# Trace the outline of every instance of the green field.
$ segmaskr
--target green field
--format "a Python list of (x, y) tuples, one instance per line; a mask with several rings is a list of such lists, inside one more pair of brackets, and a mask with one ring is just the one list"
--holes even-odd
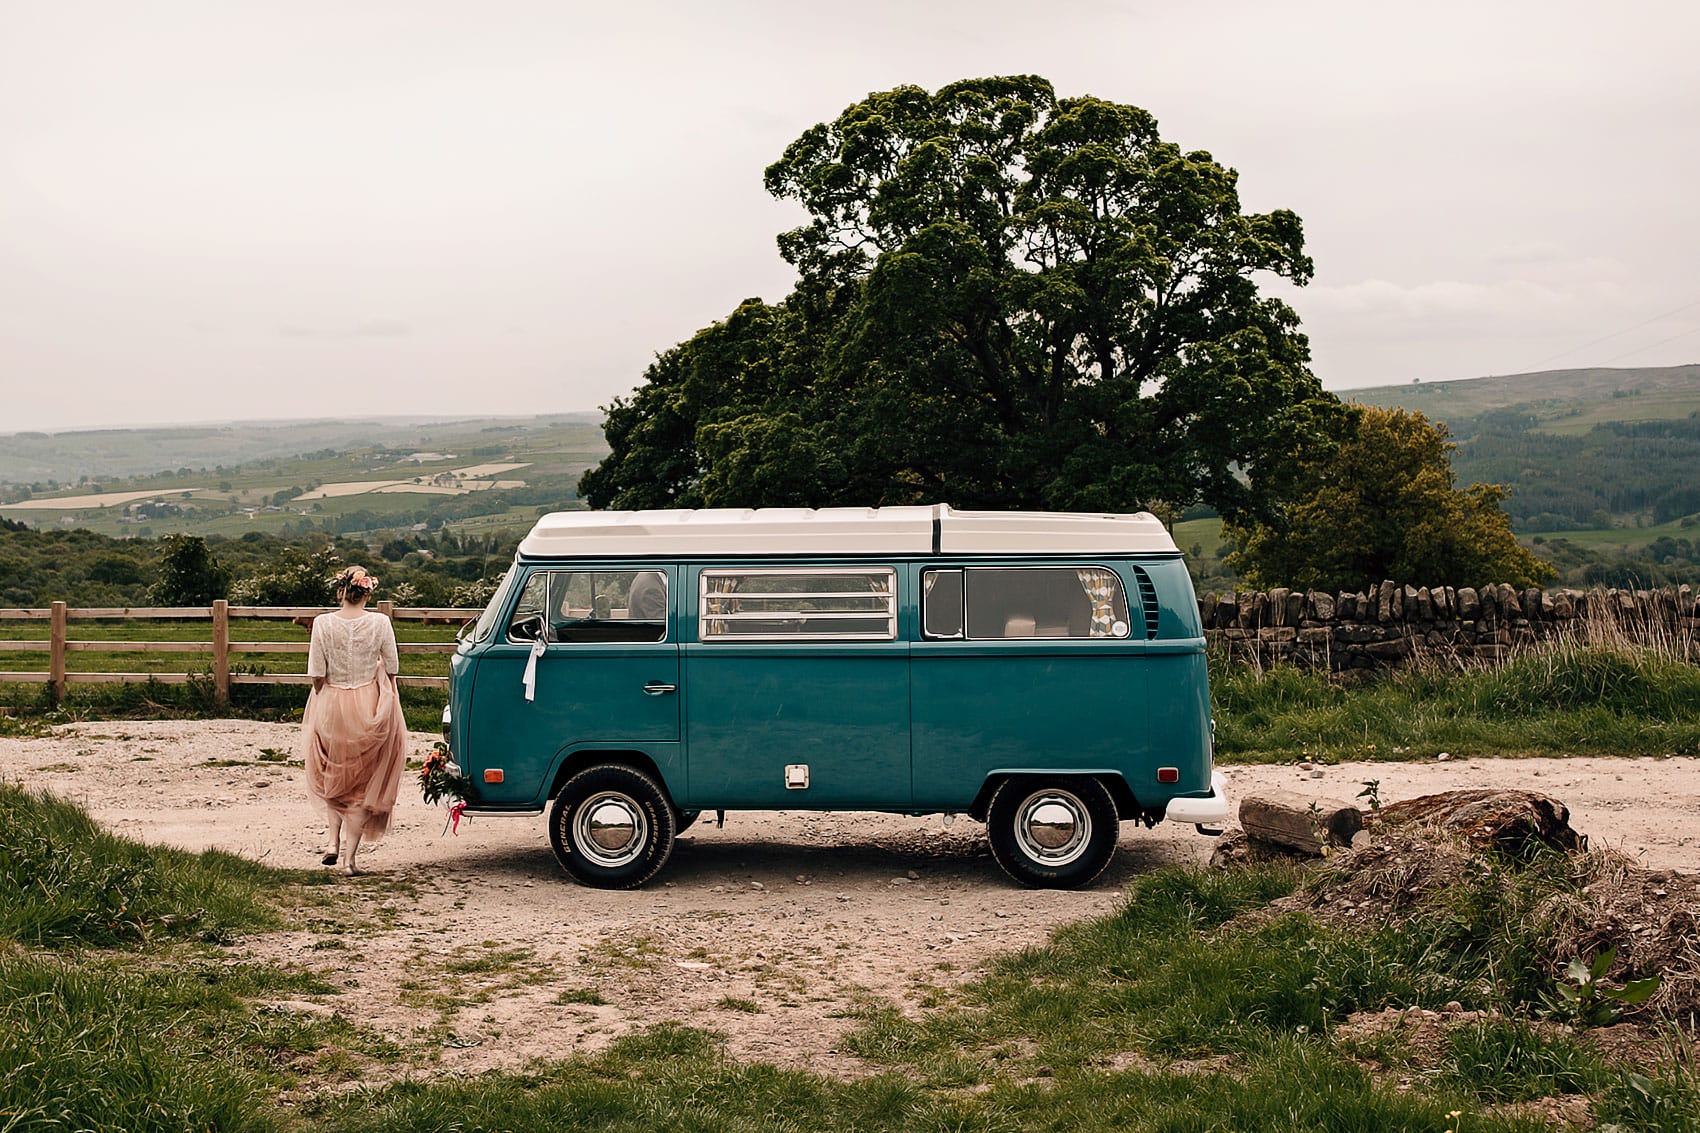
[(1536, 539), (1549, 541), (1563, 539), (1585, 548), (1631, 554), (1646, 550), (1651, 543), (1663, 537), (1690, 540), (1700, 539), (1700, 526), (1688, 518), (1659, 525), (1642, 527), (1626, 526), (1592, 530), (1537, 532), (1522, 537), (1526, 543)]
[(1556, 434), (1580, 435), (1605, 422), (1685, 419), (1700, 409), (1700, 365), (1651, 368), (1601, 368), (1565, 370), (1342, 390), (1341, 397), (1364, 404), (1418, 410), (1432, 419), (1450, 422), (1495, 411), (1515, 409), (1525, 410), (1539, 419), (1537, 430)]
[[(235, 427), (237, 435), (261, 438), (260, 450), (292, 442), (303, 447), (332, 435), (348, 447), (257, 458), (230, 464), (192, 464), (125, 477), (88, 475), (86, 467), (130, 467), (158, 442), (157, 461), (171, 455), (225, 457), (226, 430), (102, 432), (94, 453), (87, 433), (3, 437), (31, 450), (45, 450), (56, 440), (64, 451), (41, 454), (42, 463), (62, 476), (57, 487), (12, 471), (13, 484), (35, 484), (30, 503), (102, 495), (120, 498), (140, 491), (183, 512), (146, 517), (127, 515), (124, 504), (51, 508), (0, 505), (0, 515), (44, 528), (76, 527), (118, 537), (180, 533), (234, 538), (252, 530), (280, 534), (332, 528), (345, 532), (401, 530), (423, 521), (482, 534), (524, 529), (543, 511), (576, 506), (576, 480), (608, 452), (596, 416), (554, 416), (493, 425), (477, 422), (442, 422), (392, 433), (371, 422), (362, 430), (334, 429), (327, 435), (321, 424)], [(417, 480), (427, 483), (440, 474), (481, 464), (522, 464), (522, 468), (475, 478), (522, 482), (523, 487), (454, 493), (396, 491), (366, 492), (315, 499), (301, 498), (322, 485)], [(441, 460), (403, 460), (413, 452), (442, 453)], [(6, 483), (8, 463), (0, 458), (0, 487)], [(280, 510), (262, 510), (280, 497), (287, 497)], [(204, 448), (192, 449), (197, 436)]]
[(1223, 541), (1222, 522), (1214, 517), (1177, 522), (1172, 528), (1172, 537), (1183, 552), (1191, 555), (1196, 545), (1204, 556), (1214, 556), (1220, 553)]
[(565, 449), (601, 449), (600, 413), (585, 412), (513, 417), (407, 418), (230, 423), (221, 425), (0, 434), (0, 483), (24, 483), (50, 479), (72, 484), (84, 475), (94, 479), (147, 478), (167, 469), (263, 468), (266, 462), (288, 463), (315, 452), (343, 453), (380, 446), (397, 449), (467, 453), (471, 450), (508, 449), (537, 437), (561, 437)]

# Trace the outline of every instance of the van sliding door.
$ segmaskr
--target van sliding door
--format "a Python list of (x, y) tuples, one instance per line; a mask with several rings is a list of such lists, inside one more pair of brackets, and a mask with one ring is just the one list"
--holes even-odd
[(889, 566), (822, 566), (700, 568), (695, 572), (696, 640), (683, 645), (689, 804), (693, 808), (885, 808), (907, 806), (911, 798), (910, 765), (908, 644), (898, 638), (897, 570)]

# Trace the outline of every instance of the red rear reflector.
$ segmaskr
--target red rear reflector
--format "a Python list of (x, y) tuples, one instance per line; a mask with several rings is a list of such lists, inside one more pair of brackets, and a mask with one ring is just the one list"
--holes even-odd
[(1179, 770), (1175, 767), (1162, 767), (1157, 770), (1157, 780), (1161, 783), (1171, 784), (1179, 782)]
[(504, 780), (504, 770), (497, 768), (486, 769), (483, 774), (483, 779), (485, 783), (494, 784), (501, 784)]

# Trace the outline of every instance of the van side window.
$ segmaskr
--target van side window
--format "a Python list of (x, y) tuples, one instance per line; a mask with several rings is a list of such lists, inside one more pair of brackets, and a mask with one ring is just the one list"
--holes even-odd
[(658, 570), (630, 570), (622, 571), (535, 571), (527, 580), (508, 624), (509, 641), (535, 641), (541, 631), (550, 643), (655, 643), (665, 641), (669, 606), (666, 574)]
[(508, 597), (514, 588), (521, 571), (515, 566), (511, 566), (504, 573), (498, 586), (474, 625), (469, 635), (472, 642), (480, 643), (487, 639), (494, 631), (500, 618), (500, 612), (505, 606)]
[(700, 576), (700, 639), (705, 643), (762, 640), (895, 640), (897, 619), (895, 572), (892, 568), (835, 568), (753, 569), (705, 569)]
[[(1025, 638), (1068, 639), (1127, 638), (1129, 631), (1127, 599), (1120, 578), (1108, 568), (1089, 566), (1071, 567), (1013, 568), (966, 568), (964, 582), (967, 638), (979, 640)], [(927, 614), (930, 633), (932, 613)]]
[(964, 636), (964, 598), (963, 571), (959, 569), (925, 570), (922, 575), (923, 597), (923, 625), (925, 637), (959, 639)]

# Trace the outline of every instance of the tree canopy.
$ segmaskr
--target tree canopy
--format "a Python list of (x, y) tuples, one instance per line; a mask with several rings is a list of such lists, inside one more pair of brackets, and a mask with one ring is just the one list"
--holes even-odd
[(152, 601), (164, 606), (195, 606), (206, 605), (226, 595), (230, 572), (218, 562), (202, 537), (183, 534), (171, 534), (161, 540), (162, 555), (156, 580), (149, 591)]
[(1162, 139), (1149, 112), (1091, 97), (1059, 99), (1045, 79), (1021, 76), (957, 82), (932, 93), (911, 85), (872, 95), (800, 136), (766, 172), (767, 190), (808, 210), (809, 222), (779, 237), (780, 252), (800, 276), (793, 293), (774, 305), (754, 299), (655, 359), (639, 389), (606, 408), (611, 455), (585, 475), (580, 489), (594, 507), (880, 504), (946, 501), (962, 506), (1124, 510), (1209, 504), (1228, 516), (1264, 516), (1285, 493), (1298, 451), (1327, 444), (1342, 409), (1308, 371), (1308, 344), (1290, 307), (1258, 289), (1260, 275), (1305, 284), (1313, 273), (1297, 215), (1242, 212), (1233, 170)]
[(1509, 492), (1503, 485), (1472, 484), (1468, 489), (1455, 488), (1447, 429), (1418, 412), (1365, 406), (1352, 411), (1343, 442), (1331, 454), (1306, 456), (1297, 492), (1277, 521), (1230, 524), (1225, 534), (1238, 545), (1225, 561), (1258, 587), (1278, 585), (1329, 590), (1355, 590), (1384, 579), (1432, 585), (1474, 586), (1505, 582), (1524, 587), (1552, 580), (1555, 570), (1517, 542), (1501, 504)]

